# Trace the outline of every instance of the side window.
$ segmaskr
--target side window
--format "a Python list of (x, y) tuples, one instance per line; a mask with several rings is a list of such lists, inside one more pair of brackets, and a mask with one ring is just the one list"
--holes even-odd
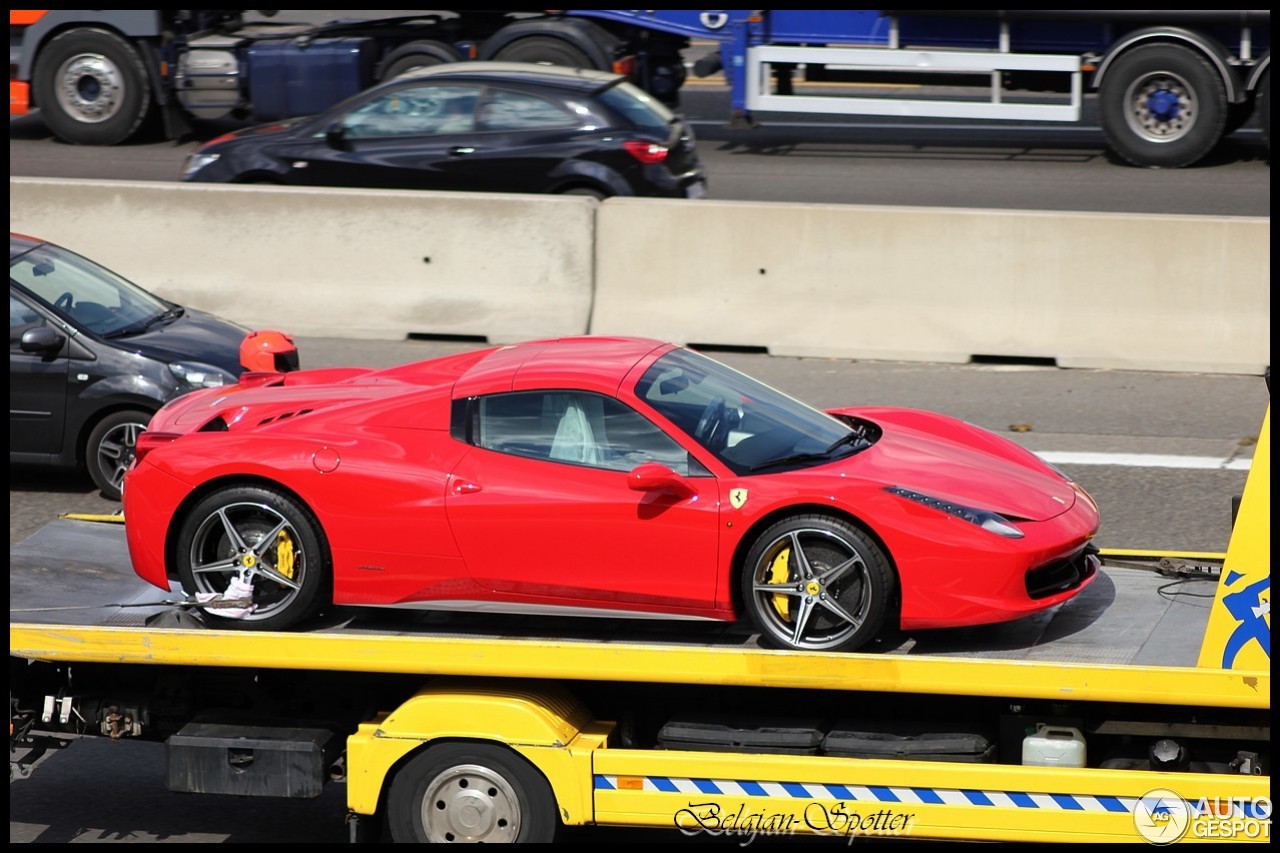
[(11, 352), (21, 352), (21, 340), (24, 333), (31, 329), (47, 325), (43, 317), (33, 308), (11, 294), (10, 300), (11, 320), (10, 340)]
[(491, 131), (516, 131), (567, 128), (578, 126), (581, 122), (554, 102), (541, 97), (525, 93), (503, 90), (491, 90), (488, 98), (480, 109), (479, 129)]
[(465, 133), (475, 130), (474, 114), (480, 88), (471, 86), (420, 86), (395, 90), (356, 107), (343, 116), (341, 123), (347, 135), (352, 138), (364, 138)]
[(689, 454), (647, 419), (615, 399), (589, 393), (566, 391), (544, 391), (494, 395), (480, 399), (474, 440), (479, 447), (513, 455), (626, 472), (645, 462), (658, 462), (685, 476), (690, 472)]

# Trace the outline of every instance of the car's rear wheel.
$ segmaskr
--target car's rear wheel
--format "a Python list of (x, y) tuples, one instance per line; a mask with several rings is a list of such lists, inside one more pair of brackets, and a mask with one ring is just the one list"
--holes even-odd
[(329, 560), (320, 525), (311, 512), (292, 496), (276, 489), (254, 486), (220, 488), (197, 503), (183, 520), (176, 544), (177, 569), (185, 592), (199, 596), (222, 596), (242, 603), (237, 607), (204, 607), (207, 617), (221, 627), (248, 627), (269, 630), (286, 629), (315, 614), (325, 603), (325, 593), (329, 588)]
[(546, 843), (553, 840), (559, 825), (554, 795), (545, 778), (521, 756), (504, 747), (482, 743), (448, 742), (430, 747), (407, 763), (393, 778), (388, 800), (389, 827), (395, 842), (479, 842), (483, 843), (514, 842)]
[(151, 417), (151, 413), (139, 410), (126, 410), (111, 413), (98, 422), (90, 433), (86, 442), (83, 459), (90, 475), (104, 497), (113, 500), (120, 500), (124, 476), (132, 464), (138, 435), (146, 429)]
[(894, 573), (883, 550), (866, 533), (843, 519), (824, 515), (798, 515), (776, 522), (758, 537), (748, 553), (741, 576), (743, 605), (765, 644), (777, 648), (814, 651), (852, 651), (867, 643), (883, 629), (895, 585)]

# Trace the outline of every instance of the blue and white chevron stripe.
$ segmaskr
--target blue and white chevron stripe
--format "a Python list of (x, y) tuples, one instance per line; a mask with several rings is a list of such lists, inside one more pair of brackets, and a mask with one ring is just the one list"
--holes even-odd
[[(842, 785), (827, 783), (807, 783), (645, 776), (638, 791), (714, 795), (870, 802), (885, 804), (910, 804), (976, 806), (1064, 811), (1132, 813), (1139, 798), (1102, 795), (1074, 795), (1008, 791), (911, 787)], [(596, 775), (594, 785), (597, 790), (618, 790), (618, 775)]]

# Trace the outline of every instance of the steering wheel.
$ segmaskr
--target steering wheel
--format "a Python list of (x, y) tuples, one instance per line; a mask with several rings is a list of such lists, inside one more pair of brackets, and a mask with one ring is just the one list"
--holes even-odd
[(722, 448), (727, 441), (728, 433), (726, 426), (727, 407), (724, 396), (717, 396), (709, 402), (702, 413), (695, 431), (695, 438), (709, 449), (714, 451)]
[(60, 310), (69, 311), (73, 305), (74, 299), (74, 294), (68, 291), (59, 295), (54, 303), (54, 307)]

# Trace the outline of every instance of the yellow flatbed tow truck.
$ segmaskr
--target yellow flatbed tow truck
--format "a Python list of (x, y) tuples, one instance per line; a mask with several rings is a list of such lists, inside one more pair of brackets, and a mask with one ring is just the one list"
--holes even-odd
[(179, 792), (313, 798), (328, 782), (345, 781), (352, 841), (376, 839), (384, 826), (396, 841), (548, 841), (562, 825), (659, 827), (744, 843), (803, 835), (965, 840), (1091, 841), (1270, 840), (1269, 418), (1267, 414), (1226, 554), (1103, 552), (1103, 573), (1087, 591), (1054, 611), (1001, 626), (883, 637), (870, 652), (841, 654), (765, 651), (744, 628), (649, 622), (603, 626), (593, 620), (368, 612), (340, 607), (312, 631), (292, 633), (211, 630), (191, 625), (164, 595), (135, 579), (119, 525), (60, 518), (11, 550), (11, 782), (30, 776), (40, 762), (84, 736), (164, 741), (169, 787)]

